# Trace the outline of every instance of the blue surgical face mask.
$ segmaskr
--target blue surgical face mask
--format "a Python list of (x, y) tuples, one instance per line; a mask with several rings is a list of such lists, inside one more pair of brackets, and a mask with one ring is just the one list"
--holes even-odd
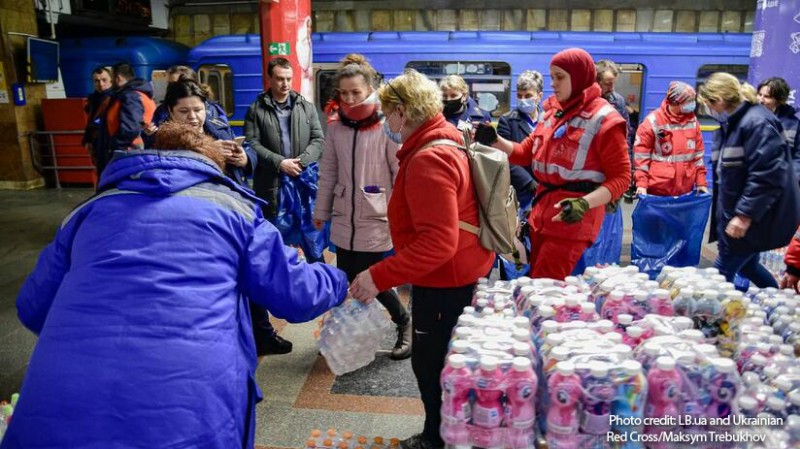
[(685, 103), (680, 107), (681, 111), (685, 114), (688, 114), (694, 112), (696, 108), (696, 104), (694, 100), (690, 102)]
[(402, 136), (400, 131), (402, 130), (402, 124), (400, 130), (396, 132), (392, 131), (389, 125), (389, 121), (394, 114), (394, 111), (390, 116), (385, 119), (383, 123), (383, 128), (384, 132), (390, 140), (398, 144), (402, 144)]
[(537, 104), (535, 100), (531, 98), (525, 98), (523, 99), (519, 99), (517, 107), (520, 112), (527, 114), (530, 114), (537, 109)]
[(716, 120), (722, 124), (727, 123), (730, 115), (727, 111), (723, 110), (722, 112), (717, 112), (713, 110), (709, 110), (709, 115)]

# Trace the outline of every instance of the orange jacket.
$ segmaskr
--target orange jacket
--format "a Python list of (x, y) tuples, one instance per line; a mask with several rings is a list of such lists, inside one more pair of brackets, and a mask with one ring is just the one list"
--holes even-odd
[(451, 146), (435, 146), (419, 151), (426, 143), (439, 139), (447, 139), (462, 143), (462, 134), (440, 114), (421, 125), (404, 143), (397, 153), (399, 168), (388, 207), (390, 231), (396, 254), (370, 267), (370, 272), (379, 292), (404, 283), (425, 287), (460, 287), (472, 283), (489, 272), (496, 255), (481, 246), (476, 235), (459, 228), (459, 220), (479, 226), (478, 209), (467, 157), (463, 151)]
[(648, 114), (637, 130), (634, 148), (635, 171), (634, 176), (637, 187), (647, 188), (649, 194), (660, 196), (675, 196), (688, 193), (696, 186), (707, 186), (706, 171), (703, 160), (704, 144), (700, 128), (694, 113), (675, 116), (669, 112), (666, 98), (660, 108)]
[(784, 261), (787, 267), (787, 273), (800, 277), (800, 228), (798, 228), (787, 249), (784, 259)]
[(540, 198), (532, 210), (530, 220), (534, 232), (566, 239), (591, 242), (597, 237), (604, 218), (604, 208), (598, 207), (588, 211), (580, 223), (552, 222), (552, 218), (561, 211), (553, 206), (565, 198), (583, 197), (587, 192), (578, 192), (561, 189), (549, 191), (548, 186), (562, 186), (577, 182), (590, 183), (606, 187), (617, 200), (628, 187), (630, 182), (630, 163), (626, 138), (627, 124), (614, 107), (601, 97), (599, 87), (596, 83), (584, 90), (579, 104), (564, 111), (557, 102), (549, 100), (545, 103), (550, 105), (536, 129), (524, 142), (514, 145), (514, 150), (509, 159), (511, 163), (532, 167), (534, 177), (539, 183), (535, 196)]

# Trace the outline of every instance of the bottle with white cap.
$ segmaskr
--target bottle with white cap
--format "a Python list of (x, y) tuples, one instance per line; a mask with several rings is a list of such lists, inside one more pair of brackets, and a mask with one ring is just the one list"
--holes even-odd
[(586, 444), (591, 447), (596, 447), (597, 442), (603, 442), (598, 440), (601, 435), (604, 440), (610, 429), (610, 422), (611, 406), (615, 393), (615, 388), (609, 372), (609, 367), (605, 362), (593, 361), (589, 363), (589, 373), (583, 380), (584, 393), (583, 398), (583, 415), (581, 421), (581, 432), (595, 437)]
[(512, 367), (508, 375), (507, 381), (506, 396), (508, 402), (507, 419), (508, 435), (512, 448), (532, 448), (535, 436), (534, 425), (536, 418), (535, 402), (537, 387), (537, 378), (529, 358), (517, 357), (512, 360)]
[(472, 384), (472, 372), (467, 366), (467, 361), (463, 354), (452, 354), (447, 357), (447, 362), (441, 374), (442, 400), (441, 413), (442, 417), (440, 430), (441, 436), (445, 443), (458, 449), (468, 449), (472, 446), (469, 443), (469, 430), (467, 425), (471, 417), (469, 401)]
[[(618, 376), (615, 380), (616, 393), (612, 405), (611, 414), (619, 418), (613, 426), (613, 430), (619, 434), (627, 435), (626, 442), (621, 445), (622, 449), (643, 449), (642, 443), (633, 440), (633, 432), (642, 433), (643, 426), (634, 423), (643, 423), (647, 387), (646, 380), (642, 365), (633, 359), (621, 362)], [(618, 424), (622, 422), (631, 424)]]
[(786, 401), (778, 396), (770, 396), (767, 400), (764, 409), (763, 413), (769, 414), (771, 416), (778, 419), (785, 420), (787, 416), (786, 413)]
[(580, 312), (579, 319), (583, 321), (588, 323), (597, 321), (599, 317), (596, 311), (595, 305), (590, 302), (584, 302), (580, 304)]
[(747, 418), (755, 418), (759, 412), (758, 407), (758, 402), (755, 398), (745, 395), (740, 397), (738, 401), (739, 409), (741, 415)]
[(622, 337), (624, 342), (633, 348), (637, 348), (642, 341), (643, 334), (644, 336), (645, 329), (639, 326), (631, 325), (626, 330), (626, 335)]
[(800, 415), (800, 390), (794, 390), (789, 393), (787, 403), (787, 414)]
[(580, 377), (575, 373), (575, 365), (571, 362), (563, 361), (556, 364), (556, 371), (548, 380), (548, 389), (549, 405), (547, 409), (547, 427), (546, 436), (548, 447), (557, 448), (578, 449), (578, 431), (579, 427), (578, 406), (582, 399), (583, 391)]
[(708, 390), (711, 400), (706, 410), (707, 415), (711, 418), (725, 418), (733, 413), (733, 406), (736, 399), (738, 380), (738, 376), (735, 362), (728, 358), (721, 357), (711, 359), (713, 373), (708, 383)]
[(623, 302), (624, 294), (621, 290), (613, 290), (608, 296), (601, 306), (601, 318), (610, 320), (613, 322), (618, 322), (618, 316), (625, 313), (627, 310), (627, 305)]
[(647, 376), (648, 384), (648, 404), (645, 411), (646, 418), (661, 418), (664, 425), (651, 425), (646, 427), (645, 432), (649, 434), (660, 434), (674, 429), (677, 425), (677, 418), (680, 411), (678, 405), (682, 388), (682, 375), (677, 371), (675, 359), (668, 357), (659, 357), (656, 361), (655, 367), (651, 368)]
[(474, 444), (484, 448), (502, 448), (503, 432), (501, 425), (504, 415), (503, 398), (506, 378), (499, 366), (496, 358), (484, 355), (480, 360), (480, 366), (475, 381), (475, 401), (472, 412), (472, 423), (482, 431), (473, 433)]

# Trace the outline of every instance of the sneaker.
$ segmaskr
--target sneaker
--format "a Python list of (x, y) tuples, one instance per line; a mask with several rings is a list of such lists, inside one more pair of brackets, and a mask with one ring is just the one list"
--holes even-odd
[(412, 344), (412, 328), (410, 319), (403, 325), (397, 325), (397, 340), (390, 354), (390, 358), (394, 360), (402, 360), (411, 356)]
[(400, 442), (400, 447), (403, 449), (442, 449), (445, 445), (436, 445), (427, 437), (422, 433), (418, 433)]
[(293, 344), (289, 341), (274, 333), (273, 335), (256, 339), (257, 356), (261, 356), (273, 354), (286, 354), (291, 352), (293, 348)]

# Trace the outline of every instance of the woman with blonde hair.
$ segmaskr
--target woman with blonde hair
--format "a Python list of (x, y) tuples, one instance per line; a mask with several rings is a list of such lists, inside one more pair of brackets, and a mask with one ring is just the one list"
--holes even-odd
[(444, 443), (439, 435), (441, 399), (439, 376), (443, 368), (451, 332), (464, 306), (470, 305), (475, 282), (490, 271), (495, 255), (480, 245), (477, 235), (463, 229), (461, 223), (479, 226), (478, 209), (466, 154), (454, 146), (440, 142), (446, 140), (462, 143), (462, 133), (447, 122), (442, 114), (441, 94), (436, 84), (416, 71), (410, 70), (381, 87), (378, 93), (385, 116), (384, 130), (391, 139), (404, 145), (397, 153), (399, 168), (388, 210), (391, 235), (396, 253), (359, 274), (351, 285), (351, 293), (355, 298), (365, 300), (392, 287), (407, 283), (412, 285), (413, 350), (411, 360), (425, 410), (424, 431), (401, 442), (402, 449), (430, 449), (443, 447)]
[(439, 87), (441, 90), (443, 109), (443, 113), (447, 121), (458, 127), (460, 129), (469, 128), (472, 123), (479, 123), (491, 121), (491, 115), (486, 111), (480, 108), (475, 101), (469, 94), (469, 87), (463, 78), (458, 75), (450, 75), (439, 81)]
[[(392, 246), (387, 219), (387, 205), (398, 169), (397, 152), (399, 144), (389, 139), (380, 126), (383, 118), (375, 89), (376, 72), (361, 54), (350, 54), (343, 59), (336, 73), (337, 97), (330, 103), (326, 137), (320, 164), (319, 188), (314, 211), (315, 226), (321, 230), (325, 221), (331, 221), (331, 240), (336, 247), (337, 267), (345, 271), (350, 282), (358, 274), (383, 259)], [(390, 356), (397, 361), (411, 356), (411, 327), (409, 315), (394, 290), (388, 288), (377, 293), (377, 298), (388, 311), (397, 328), (397, 339)]]
[(752, 86), (742, 84), (731, 74), (719, 72), (711, 75), (699, 90), (699, 98), (713, 118), (720, 122), (720, 129), (715, 133), (712, 157), (715, 200), (713, 206), (710, 242), (718, 239), (719, 253), (715, 265), (731, 282), (737, 271), (759, 287), (778, 287), (777, 281), (758, 261), (759, 252), (788, 245), (800, 219), (798, 184), (793, 171), (790, 150), (783, 137), (783, 130), (780, 120), (767, 109), (758, 103)]

